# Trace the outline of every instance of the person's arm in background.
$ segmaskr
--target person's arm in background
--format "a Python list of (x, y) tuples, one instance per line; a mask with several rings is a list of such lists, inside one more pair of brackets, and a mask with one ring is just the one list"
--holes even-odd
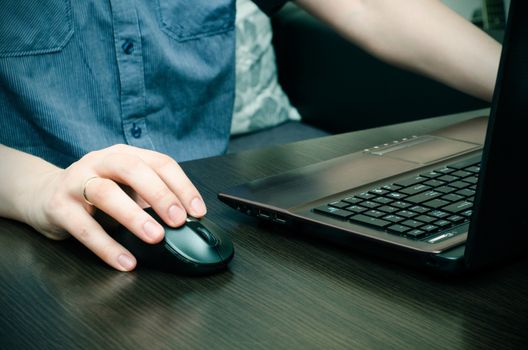
[(438, 0), (296, 0), (297, 4), (330, 25), (343, 36), (379, 58), (395, 65), (418, 72), (464, 92), (487, 101), (491, 101), (499, 63), (501, 48), (500, 44)]
[[(206, 208), (200, 195), (179, 166), (172, 158), (156, 152), (125, 145), (117, 145), (102, 150), (89, 153), (65, 169), (58, 168), (42, 159), (0, 144), (0, 155), (3, 165), (0, 175), (0, 217), (11, 218), (28, 224), (44, 235), (52, 239), (63, 239), (72, 235), (110, 265), (119, 270), (128, 271), (135, 267), (136, 261), (132, 254), (110, 237), (92, 216), (96, 207), (106, 213), (145, 241), (152, 243), (159, 242), (163, 236), (163, 228), (141, 208), (149, 203), (166, 223), (173, 226), (179, 226), (185, 222), (186, 212), (197, 217), (204, 216)], [(126, 185), (133, 190), (131, 197), (117, 184)], [(85, 201), (84, 194), (93, 205)]]

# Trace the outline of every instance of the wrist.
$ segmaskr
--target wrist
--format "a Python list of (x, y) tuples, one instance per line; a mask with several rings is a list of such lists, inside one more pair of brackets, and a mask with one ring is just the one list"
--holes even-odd
[[(38, 172), (24, 178), (19, 185), (20, 190), (20, 194), (14, 203), (15, 212), (13, 213), (18, 216), (13, 218), (31, 226), (38, 231), (42, 233), (48, 232), (50, 227), (50, 217), (49, 213), (53, 204), (53, 189), (60, 176), (61, 169), (50, 164), (50, 166), (45, 168), (40, 168)], [(44, 234), (52, 238), (53, 234)]]
[(0, 216), (31, 224), (29, 219), (35, 215), (32, 213), (39, 210), (34, 207), (38, 207), (42, 201), (43, 193), (46, 181), (50, 181), (50, 177), (61, 169), (38, 157), (8, 147), (0, 144), (0, 158), (5, 164), (9, 164), (0, 174)]

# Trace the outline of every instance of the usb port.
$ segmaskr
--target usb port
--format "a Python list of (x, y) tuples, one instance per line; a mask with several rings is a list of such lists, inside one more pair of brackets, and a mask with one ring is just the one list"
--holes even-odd
[(258, 214), (256, 215), (260, 218), (264, 219), (269, 220), (271, 219), (271, 215), (267, 212), (262, 210), (259, 210)]
[(273, 219), (273, 221), (274, 221), (281, 224), (285, 224), (287, 223), (287, 219), (277, 214)]

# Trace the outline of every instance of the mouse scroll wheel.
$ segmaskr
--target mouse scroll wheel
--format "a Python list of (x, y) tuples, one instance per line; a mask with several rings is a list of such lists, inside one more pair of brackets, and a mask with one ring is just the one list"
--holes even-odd
[(196, 227), (197, 234), (198, 233), (201, 237), (201, 238), (211, 246), (213, 247), (217, 245), (218, 245), (218, 240), (210, 231), (203, 227)]

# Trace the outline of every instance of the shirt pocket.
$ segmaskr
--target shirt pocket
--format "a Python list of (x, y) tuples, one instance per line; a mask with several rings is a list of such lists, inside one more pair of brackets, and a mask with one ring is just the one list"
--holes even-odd
[(70, 39), (73, 33), (71, 6), (70, 0), (48, 0), (44, 1), (18, 0), (6, 0), (0, 5), (2, 12), (0, 23), (0, 57), (9, 57), (42, 54), (60, 51), (67, 43)]
[(170, 36), (178, 41), (185, 41), (218, 34), (232, 30), (234, 28), (235, 16), (235, 0), (159, 0), (159, 14), (161, 29)]

